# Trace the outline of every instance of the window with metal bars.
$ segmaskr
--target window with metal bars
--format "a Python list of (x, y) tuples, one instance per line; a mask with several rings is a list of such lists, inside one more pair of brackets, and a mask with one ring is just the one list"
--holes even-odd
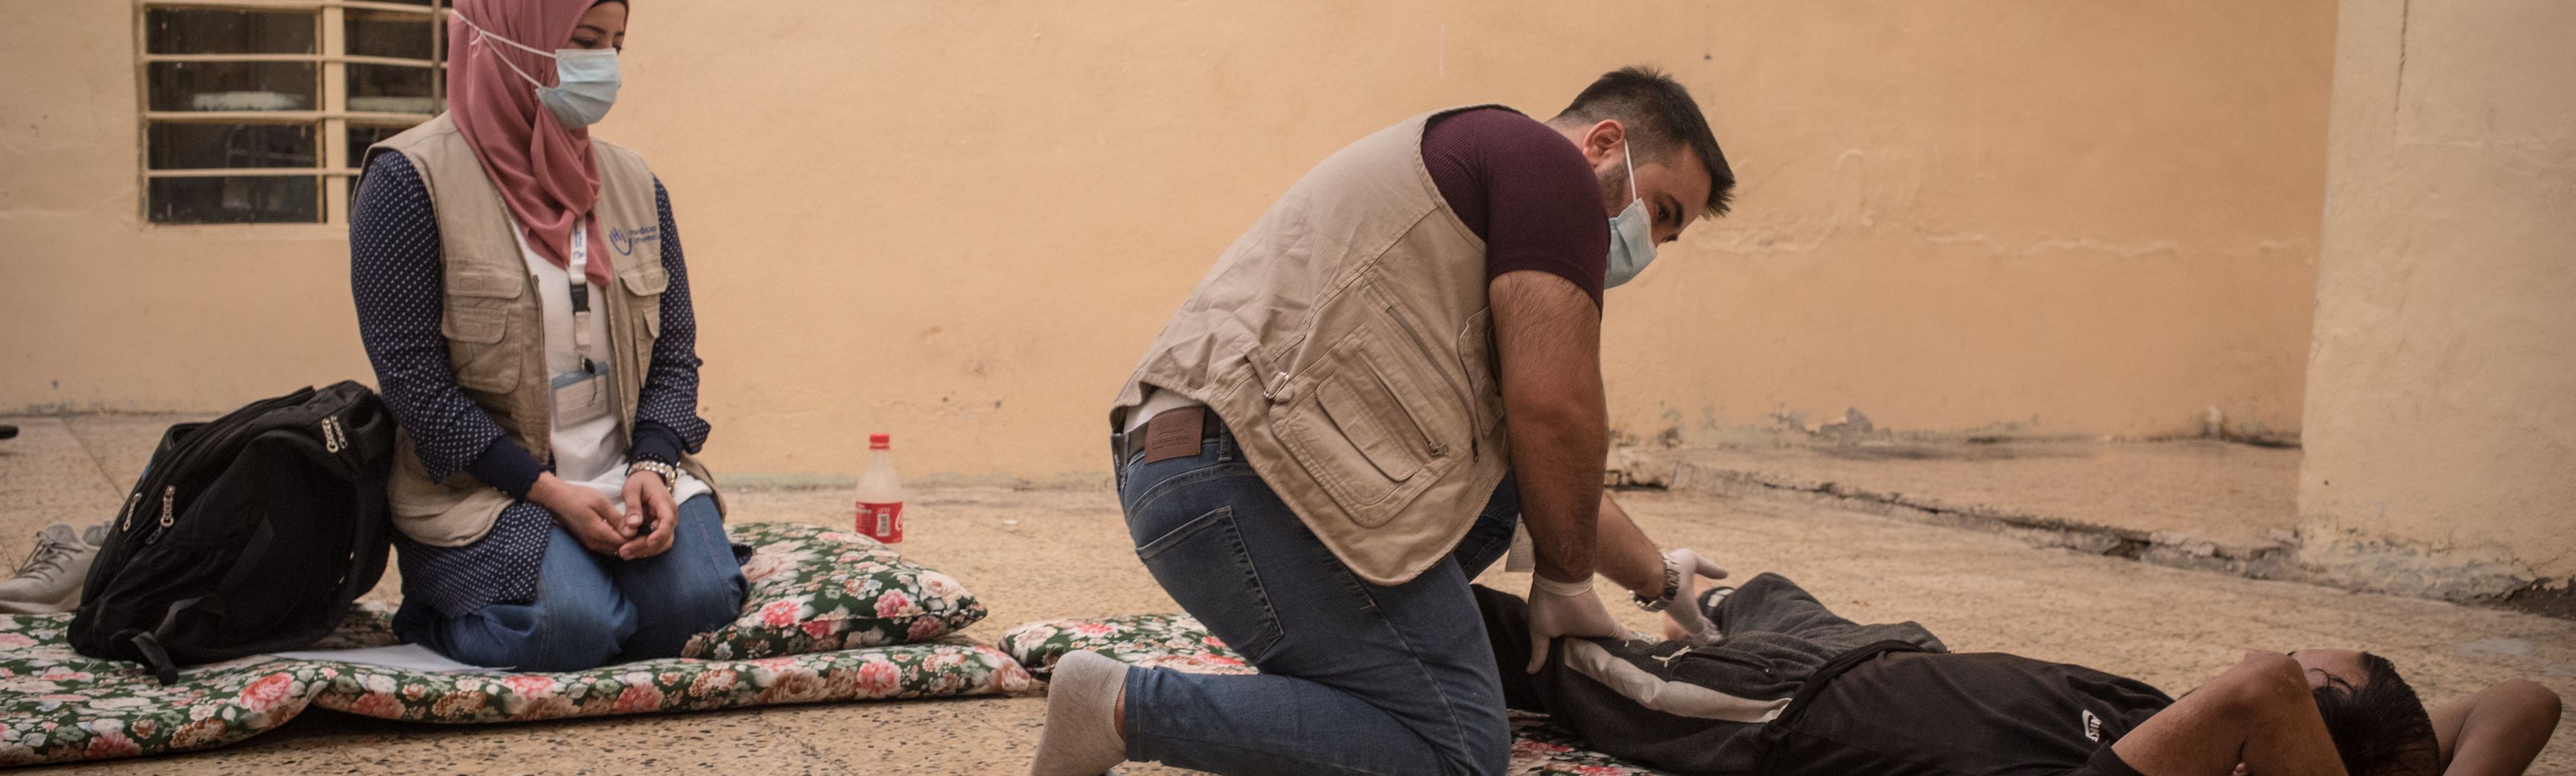
[(433, 117), (444, 108), (444, 0), (137, 0), (144, 149), (144, 210), (149, 222), (165, 224), (344, 223), (350, 183), (365, 147)]

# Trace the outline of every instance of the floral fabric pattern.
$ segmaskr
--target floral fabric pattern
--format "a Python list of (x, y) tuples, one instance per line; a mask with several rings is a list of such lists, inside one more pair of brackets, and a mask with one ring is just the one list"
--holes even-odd
[[(957, 640), (746, 660), (663, 659), (568, 673), (444, 673), (398, 670), (366, 665), (257, 656), (182, 670), (180, 682), (164, 687), (137, 664), (90, 658), (73, 653), (63, 635), (70, 615), (0, 616), (0, 765), (89, 760), (219, 747), (274, 729), (311, 705), (379, 718), (437, 723), (487, 723), (833, 701), (964, 696), (1018, 692), (1032, 685), (1029, 675), (998, 650)], [(325, 648), (391, 644), (386, 606), (362, 607)]]
[(739, 523), (728, 527), (731, 540), (756, 549), (742, 569), (749, 584), (746, 610), (730, 627), (695, 637), (682, 649), (683, 657), (723, 660), (753, 658), (933, 641), (983, 619), (988, 610), (954, 578), (907, 561), (891, 548), (856, 533), (794, 523)]
[[(731, 526), (732, 539), (757, 548), (745, 570), (751, 584), (744, 616), (729, 628), (693, 639), (684, 656), (565, 673), (421, 672), (347, 663), (257, 656), (185, 669), (176, 685), (162, 686), (138, 664), (89, 658), (70, 650), (65, 634), (71, 615), (0, 616), (0, 766), (110, 758), (219, 747), (274, 729), (310, 705), (379, 718), (433, 723), (473, 724), (813, 702), (947, 697), (1021, 692), (1033, 679), (1009, 656), (951, 633), (986, 616), (983, 606), (954, 579), (914, 564), (865, 537), (804, 525), (751, 523)], [(368, 601), (315, 650), (397, 644), (391, 625), (392, 604)]]
[(1185, 614), (1156, 614), (1087, 619), (1069, 619), (1028, 623), (1007, 630), (996, 645), (1038, 678), (1048, 677), (1054, 664), (1070, 651), (1093, 651), (1126, 663), (1200, 673), (1227, 674), (1258, 673), (1207, 631), (1199, 621)]
[[(1201, 673), (1239, 674), (1258, 673), (1216, 639), (1195, 619), (1181, 613), (1033, 622), (1011, 628), (999, 639), (998, 648), (1042, 679), (1064, 655), (1073, 651), (1092, 651), (1127, 663)], [(1645, 776), (1665, 773), (1581, 749), (1579, 737), (1541, 715), (1513, 712), (1511, 720), (1515, 738), (1508, 774), (1515, 776)]]

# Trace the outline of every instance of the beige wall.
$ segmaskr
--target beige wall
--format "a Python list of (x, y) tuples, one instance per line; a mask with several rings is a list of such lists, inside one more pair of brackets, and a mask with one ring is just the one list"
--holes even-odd
[(0, 411), (223, 409), (307, 383), (365, 374), (347, 289), (345, 231), (321, 226), (145, 227), (142, 223), (134, 9), (115, 1), (0, 0), (0, 118)]
[(2406, 4), (2397, 0), (2350, 0), (2343, 5), (2336, 69), (2325, 241), (2306, 415), (2307, 445), (2300, 496), (2306, 559), (2345, 581), (2407, 592), (2462, 596), (2500, 593), (2541, 580), (2563, 586), (2576, 572), (2576, 534), (2569, 533), (2570, 508), (2576, 501), (2576, 281), (2576, 89), (2576, 5), (2549, 0)]
[[(650, 3), (636, 10), (621, 107), (599, 132), (645, 152), (673, 192), (699, 296), (714, 463), (730, 471), (850, 473), (862, 462), (859, 431), (893, 430), (908, 471), (972, 478), (1099, 478), (1105, 400), (1156, 328), (1222, 248), (1305, 168), (1347, 141), (1423, 108), (1496, 100), (1548, 115), (1598, 72), (1635, 61), (1664, 64), (1698, 93), (1743, 179), (1738, 216), (1698, 227), (1637, 283), (1610, 294), (1606, 352), (1614, 423), (1627, 435), (1705, 440), (1800, 413), (1827, 420), (1854, 405), (1890, 429), (2144, 435), (2196, 432), (2203, 408), (2219, 407), (2241, 431), (2297, 429), (2322, 190), (2334, 5), (2328, 0), (2253, 3), (1477, 2), (1149, 3), (1082, 0), (1051, 3)], [(0, 0), (0, 72), (53, 75), (0, 80), (0, 408), (219, 409), (296, 384), (366, 374), (348, 311), (340, 237), (325, 228), (156, 228), (137, 225), (130, 8), (111, 1)]]

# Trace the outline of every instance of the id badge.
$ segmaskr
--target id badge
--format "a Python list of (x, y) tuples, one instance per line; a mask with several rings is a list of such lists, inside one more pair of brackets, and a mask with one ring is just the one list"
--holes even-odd
[(555, 422), (558, 427), (568, 426), (608, 416), (610, 412), (611, 396), (608, 388), (607, 363), (597, 363), (588, 371), (575, 371), (556, 376), (553, 381), (553, 403)]

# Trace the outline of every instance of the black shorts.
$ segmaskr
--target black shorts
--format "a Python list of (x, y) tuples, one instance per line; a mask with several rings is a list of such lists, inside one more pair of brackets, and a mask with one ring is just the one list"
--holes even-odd
[(2172, 702), (2149, 685), (2085, 668), (1997, 653), (1891, 652), (1874, 657), (1822, 683), (1802, 707), (1794, 705), (1767, 730), (1775, 745), (1765, 757), (1778, 774), (1823, 776), (1867, 773), (1908, 776), (1992, 773), (2051, 774), (2059, 776), (2142, 776), (2109, 746)]
[(2107, 744), (2097, 749), (2087, 763), (2071, 771), (2066, 772), (2063, 776), (2145, 776), (2129, 765), (2116, 754), (2112, 746)]

